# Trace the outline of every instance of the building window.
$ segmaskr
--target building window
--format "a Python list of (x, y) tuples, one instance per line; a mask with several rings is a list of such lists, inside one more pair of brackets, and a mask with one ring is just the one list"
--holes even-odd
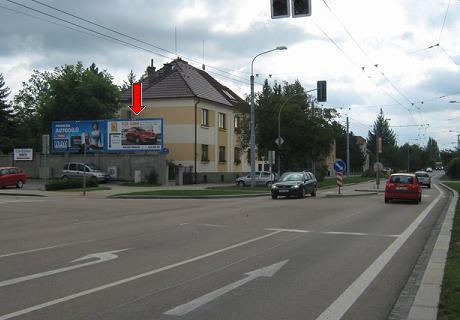
[(225, 146), (219, 146), (219, 162), (224, 162), (226, 161), (225, 152)]
[(239, 129), (240, 121), (239, 117), (237, 116), (235, 116), (234, 119), (234, 129)]
[(209, 126), (209, 110), (207, 109), (200, 109), (202, 110), (201, 125), (207, 127)]
[(201, 147), (202, 151), (201, 160), (202, 161), (206, 162), (209, 161), (209, 146), (204, 144), (202, 144)]
[(234, 162), (237, 166), (238, 165), (241, 163), (241, 149), (239, 147), (235, 147), (234, 150)]
[(226, 129), (225, 121), (226, 115), (223, 113), (219, 113), (218, 116), (218, 124), (220, 129)]

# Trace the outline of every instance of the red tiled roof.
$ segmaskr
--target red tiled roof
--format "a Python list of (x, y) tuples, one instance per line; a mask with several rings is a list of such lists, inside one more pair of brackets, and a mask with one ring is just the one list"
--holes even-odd
[[(155, 78), (151, 79), (147, 78), (142, 81), (143, 99), (185, 98), (190, 97), (196, 97), (232, 107), (244, 102), (240, 97), (229, 88), (224, 86), (207, 73), (190, 65), (186, 62), (180, 59), (176, 59), (159, 70), (155, 72)], [(129, 88), (122, 93), (121, 100), (126, 102), (131, 100), (131, 88)]]

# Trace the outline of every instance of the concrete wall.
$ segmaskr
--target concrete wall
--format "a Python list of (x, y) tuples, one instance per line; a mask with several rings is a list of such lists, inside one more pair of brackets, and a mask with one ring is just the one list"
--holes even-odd
[[(143, 179), (154, 168), (158, 176), (158, 182), (162, 184), (166, 184), (166, 179), (167, 169), (165, 155), (154, 153), (144, 154), (87, 154), (85, 160), (81, 154), (55, 154), (46, 156), (46, 163), (50, 170), (50, 177), (59, 177), (62, 173), (62, 169), (65, 163), (70, 162), (77, 162), (94, 163), (106, 172), (108, 167), (113, 166), (118, 168), (118, 180), (134, 180), (134, 170), (141, 170)], [(13, 162), (13, 155), (0, 155), (0, 166), (17, 166), (27, 173), (28, 177), (33, 178), (38, 178), (42, 176), (40, 172), (45, 165), (45, 156), (35, 152), (33, 161), (17, 161)]]

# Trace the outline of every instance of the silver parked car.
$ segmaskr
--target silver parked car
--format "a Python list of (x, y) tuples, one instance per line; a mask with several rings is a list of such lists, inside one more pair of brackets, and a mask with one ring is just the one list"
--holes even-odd
[[(269, 187), (270, 186), (275, 182), (275, 174), (272, 173), (270, 176), (270, 172), (266, 171), (262, 171), (260, 172), (255, 172), (255, 177), (256, 185), (260, 185), (258, 186), (264, 185)], [(239, 186), (250, 186), (251, 184), (251, 178), (249, 173), (247, 176), (240, 177), (236, 179), (236, 184)]]
[(429, 187), (427, 188), (431, 188), (431, 178), (429, 174), (427, 172), (423, 171), (416, 171), (415, 174), (420, 185), (423, 185)]
[(85, 163), (87, 164), (81, 163), (71, 162), (64, 165), (61, 177), (64, 179), (69, 178), (83, 178), (84, 173), (86, 172), (86, 178), (91, 179), (96, 179), (100, 182), (104, 182), (108, 181), (110, 177), (108, 173), (101, 170), (95, 165), (91, 163)]

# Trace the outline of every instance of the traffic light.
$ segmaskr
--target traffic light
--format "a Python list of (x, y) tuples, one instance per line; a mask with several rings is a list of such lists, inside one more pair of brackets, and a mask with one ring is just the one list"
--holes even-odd
[(292, 2), (292, 6), (291, 4), (292, 10), (292, 17), (297, 18), (295, 17), (300, 17), (311, 16), (311, 0), (291, 0)]
[(327, 82), (325, 81), (317, 81), (317, 101), (320, 102), (326, 102), (327, 100)]
[(290, 15), (290, 1), (288, 0), (271, 0), (271, 15), (272, 19), (289, 17)]

